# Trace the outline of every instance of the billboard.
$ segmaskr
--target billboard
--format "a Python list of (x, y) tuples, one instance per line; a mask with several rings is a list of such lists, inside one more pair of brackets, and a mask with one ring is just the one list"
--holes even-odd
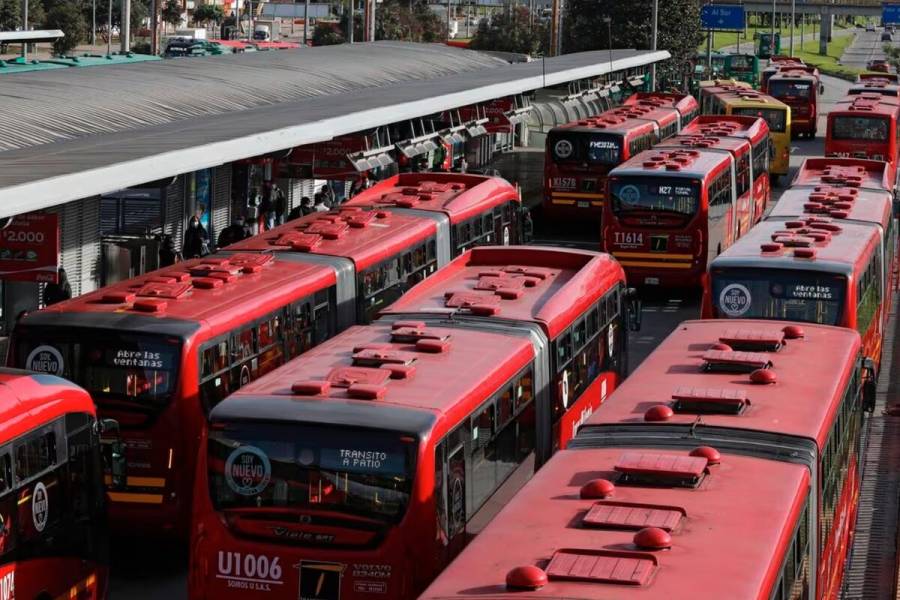
[(14, 217), (10, 225), (0, 231), (0, 279), (11, 281), (22, 281), (52, 283), (57, 282), (57, 274), (60, 238), (58, 214), (53, 213), (31, 213)]

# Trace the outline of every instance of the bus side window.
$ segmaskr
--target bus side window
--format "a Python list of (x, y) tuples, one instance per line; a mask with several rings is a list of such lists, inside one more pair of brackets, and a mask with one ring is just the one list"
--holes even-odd
[[(18, 501), (18, 513), (17, 518), (19, 541), (21, 545), (29, 544), (42, 535), (52, 532), (55, 525), (61, 518), (64, 504), (58, 471), (54, 470), (58, 463), (57, 426), (45, 428), (30, 434), (15, 445), (15, 466)], [(39, 531), (35, 524), (37, 520), (33, 514), (33, 507), (38, 494), (45, 495), (46, 508), (43, 525)], [(29, 552), (39, 552), (39, 547), (33, 547)]]

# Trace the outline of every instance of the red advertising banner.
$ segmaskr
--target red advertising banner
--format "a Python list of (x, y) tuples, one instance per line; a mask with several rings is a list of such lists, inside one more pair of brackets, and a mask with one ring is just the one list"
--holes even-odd
[[(516, 107), (512, 97), (506, 97), (497, 99), (479, 106), (481, 113), (488, 121), (485, 125), (485, 129), (490, 133), (509, 133), (512, 131), (510, 122), (504, 113), (512, 110)], [(464, 121), (471, 121), (479, 118), (478, 111), (476, 111), (476, 105), (470, 105), (459, 109), (460, 118)]]
[(312, 165), (312, 174), (314, 178), (331, 180), (356, 179), (359, 175), (354, 167), (346, 157), (349, 154), (362, 151), (368, 149), (368, 141), (366, 136), (342, 136), (329, 141), (309, 145), (296, 148), (290, 156), (289, 163), (294, 164)]
[(7, 228), (0, 229), (0, 279), (14, 281), (24, 281), (53, 283), (57, 282), (58, 257), (60, 240), (58, 215), (54, 213), (32, 213), (15, 217)]

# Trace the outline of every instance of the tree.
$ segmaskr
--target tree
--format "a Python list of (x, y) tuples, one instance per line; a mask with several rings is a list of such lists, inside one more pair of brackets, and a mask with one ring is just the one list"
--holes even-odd
[(53, 42), (53, 51), (55, 55), (60, 56), (68, 54), (83, 41), (87, 30), (87, 26), (81, 11), (81, 7), (74, 3), (66, 2), (61, 2), (54, 5), (47, 14), (46, 21), (46, 26), (52, 29), (58, 29), (65, 33), (63, 37)]
[[(565, 53), (605, 49), (610, 47), (608, 25), (603, 20), (606, 16), (611, 18), (612, 48), (633, 48), (646, 50), (650, 48), (652, 0), (568, 0), (562, 36), (562, 46)], [(680, 85), (683, 75), (691, 71), (690, 62), (703, 38), (699, 16), (699, 3), (695, 0), (660, 0), (658, 20), (659, 27), (657, 47), (669, 51), (673, 58), (660, 64), (658, 74), (660, 81), (671, 81)]]
[(195, 7), (192, 16), (193, 22), (204, 26), (213, 21), (217, 25), (221, 23), (224, 18), (224, 12), (222, 6), (211, 4), (202, 4)]
[(894, 67), (894, 72), (900, 72), (900, 48), (896, 48), (889, 44), (883, 44), (883, 50), (886, 59), (890, 65)]
[(0, 0), (0, 31), (13, 31), (21, 25), (21, 6), (19, 0)]
[(544, 51), (547, 39), (547, 31), (545, 26), (537, 20), (532, 25), (530, 11), (525, 6), (517, 6), (508, 11), (503, 11), (496, 13), (489, 19), (485, 19), (481, 21), (469, 46), (471, 49), (509, 52), (533, 55)]
[(182, 18), (182, 14), (181, 3), (177, 0), (166, 0), (161, 9), (160, 18), (162, 23), (170, 25), (174, 28), (176, 28), (181, 24)]
[(341, 44), (345, 42), (344, 36), (336, 29), (336, 24), (331, 22), (318, 22), (312, 34), (313, 46), (321, 46)]

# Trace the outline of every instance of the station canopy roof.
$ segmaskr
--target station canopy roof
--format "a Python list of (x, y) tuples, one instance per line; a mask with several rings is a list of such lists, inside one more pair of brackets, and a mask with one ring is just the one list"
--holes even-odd
[(621, 50), (601, 51), (570, 54), (527, 63), (512, 64), (485, 54), (438, 44), (373, 43), (181, 59), (90, 69), (70, 69), (6, 75), (0, 88), (0, 217), (15, 215), (167, 177), (296, 146), (324, 141), (343, 135), (493, 99), (645, 65), (669, 58), (668, 52)]

